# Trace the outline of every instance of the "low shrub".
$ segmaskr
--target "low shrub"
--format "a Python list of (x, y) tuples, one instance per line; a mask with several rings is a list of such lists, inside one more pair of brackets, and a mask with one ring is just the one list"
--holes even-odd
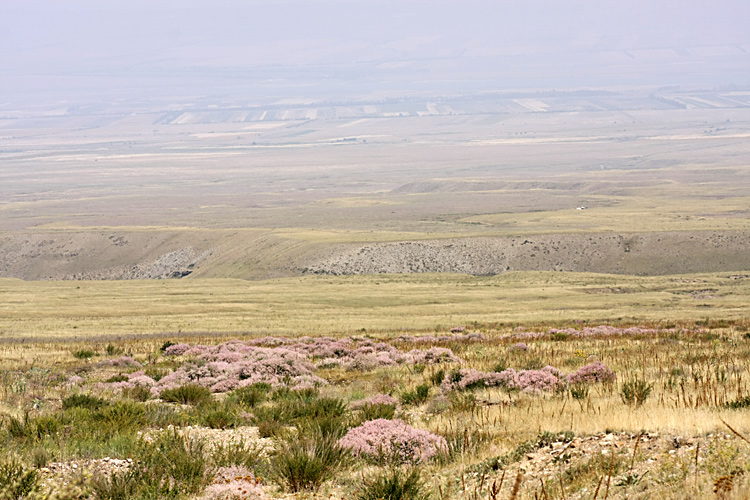
[(269, 497), (264, 492), (260, 482), (249, 469), (241, 466), (232, 466), (230, 467), (222, 467), (216, 473), (212, 483), (204, 490), (202, 494), (197, 500), (269, 500)]
[(399, 468), (393, 467), (368, 479), (363, 479), (362, 487), (357, 496), (357, 500), (428, 500), (431, 496), (427, 488), (426, 483), (422, 478), (422, 474), (418, 468), (411, 468), (405, 471)]
[(620, 393), (621, 398), (624, 403), (630, 406), (639, 407), (643, 405), (649, 396), (653, 388), (653, 384), (650, 384), (640, 379), (636, 378), (631, 380), (624, 382)]
[(130, 471), (116, 472), (110, 475), (104, 474), (98, 474), (93, 477), (90, 484), (93, 493), (98, 500), (121, 500), (133, 498), (138, 498), (138, 494), (142, 492), (144, 486), (140, 480), (138, 471)]
[(35, 441), (40, 440), (48, 436), (54, 436), (61, 430), (61, 424), (55, 415), (41, 415), (31, 419), (27, 411), (22, 419), (18, 419), (14, 417), (9, 417), (7, 430), (9, 435), (13, 438)]
[(402, 393), (400, 398), (402, 404), (407, 405), (418, 405), (422, 404), (427, 401), (429, 396), (429, 392), (430, 386), (427, 384), (421, 384), (411, 391), (406, 391)]
[(131, 387), (125, 387), (121, 390), (124, 397), (135, 400), (135, 401), (144, 402), (148, 400), (152, 397), (152, 393), (148, 387), (141, 385), (135, 385)]
[(449, 393), (449, 404), (450, 410), (457, 413), (466, 412), (473, 412), (477, 406), (476, 396), (471, 393)]
[(271, 390), (271, 385), (266, 383), (257, 383), (252, 385), (239, 388), (232, 392), (232, 397), (239, 403), (248, 407), (253, 407), (260, 403), (264, 402), (268, 397)]
[(466, 455), (475, 455), (481, 450), (491, 443), (493, 435), (487, 431), (476, 429), (469, 430), (469, 428), (465, 427), (464, 428), (454, 429), (442, 434), (447, 444), (445, 452), (445, 458), (450, 459), (454, 459), (459, 456)]
[(278, 437), (282, 436), (286, 433), (287, 427), (279, 421), (275, 420), (263, 420), (256, 423), (259, 435), (262, 438), (267, 438)]
[(188, 438), (174, 431), (158, 433), (152, 443), (144, 442), (138, 452), (138, 464), (142, 467), (132, 467), (141, 476), (136, 478), (145, 483), (147, 491), (156, 489), (159, 494), (156, 498), (177, 496), (181, 494), (195, 494), (203, 489), (213, 472), (206, 460), (205, 448), (205, 441), (193, 438)]
[(731, 402), (727, 402), (724, 406), (731, 409), (741, 409), (750, 407), (750, 396), (745, 396), (747, 397), (737, 399)]
[(160, 393), (161, 399), (167, 402), (171, 402), (183, 404), (197, 405), (205, 402), (211, 399), (211, 393), (209, 389), (196, 384), (186, 384), (178, 387), (163, 389)]
[(215, 429), (227, 429), (237, 427), (239, 420), (236, 413), (226, 408), (217, 408), (215, 409), (211, 409), (200, 414), (200, 423), (201, 425)]
[(107, 405), (107, 403), (104, 399), (94, 396), (86, 394), (74, 394), (62, 399), (62, 409), (65, 410), (76, 407), (81, 408), (86, 408), (92, 410), (97, 410)]
[(361, 408), (358, 416), (358, 420), (360, 424), (366, 421), (380, 419), (392, 420), (395, 416), (396, 404), (367, 404)]
[(84, 349), (80, 349), (72, 351), (71, 353), (75, 358), (87, 360), (95, 356), (96, 352), (91, 349), (90, 349), (82, 348)]
[(110, 356), (119, 355), (123, 354), (123, 349), (113, 344), (109, 343), (106, 347), (105, 350), (106, 354)]
[(112, 383), (128, 381), (129, 379), (128, 375), (119, 374), (111, 377), (105, 380), (105, 383)]
[(166, 369), (153, 366), (149, 366), (144, 370), (144, 374), (156, 382), (160, 380), (170, 372)]
[(368, 398), (355, 401), (351, 403), (351, 408), (355, 410), (361, 409), (365, 406), (372, 405), (394, 405), (394, 406), (398, 404), (398, 400), (392, 396), (388, 394), (379, 393), (375, 395)]
[(104, 434), (109, 435), (136, 430), (146, 424), (146, 412), (142, 405), (133, 401), (125, 400), (121, 400), (107, 406), (92, 414), (93, 421), (99, 425)]
[(447, 443), (444, 438), (421, 429), (417, 429), (399, 420), (391, 420), (379, 419), (367, 422), (350, 430), (339, 442), (342, 447), (350, 450), (356, 456), (360, 456), (384, 463), (419, 463), (427, 461), (433, 458), (440, 452), (447, 451)]
[(262, 477), (268, 475), (268, 462), (265, 456), (266, 454), (264, 448), (258, 444), (249, 444), (240, 439), (239, 441), (223, 442), (218, 442), (211, 448), (210, 459), (213, 465), (220, 468), (232, 467), (233, 466), (244, 467), (252, 471), (255, 476)]
[(160, 350), (163, 354), (169, 347), (176, 345), (174, 342), (170, 341), (166, 341), (161, 345)]
[(574, 372), (566, 376), (565, 379), (569, 384), (590, 383), (606, 383), (613, 382), (616, 377), (615, 373), (602, 363), (597, 361), (583, 366)]
[(0, 462), (0, 498), (9, 500), (24, 499), (39, 491), (41, 487), (39, 473), (34, 469), (28, 469), (16, 460), (7, 461)]
[(430, 374), (429, 379), (431, 384), (435, 386), (440, 386), (443, 381), (445, 377), (446, 373), (444, 369), (440, 369)]
[(347, 463), (347, 454), (336, 439), (331, 436), (313, 433), (307, 436), (301, 435), (294, 439), (283, 442), (271, 461), (272, 474), (277, 483), (285, 489), (292, 492), (306, 491), (317, 491), (323, 482), (334, 476), (337, 470)]
[(590, 391), (588, 385), (584, 383), (577, 383), (570, 386), (569, 389), (571, 397), (578, 401), (583, 401), (587, 399), (589, 395)]

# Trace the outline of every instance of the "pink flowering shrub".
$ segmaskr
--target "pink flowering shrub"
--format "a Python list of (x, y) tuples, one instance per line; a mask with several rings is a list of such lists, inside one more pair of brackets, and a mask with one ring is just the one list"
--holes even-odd
[(518, 373), (518, 383), (516, 388), (526, 392), (532, 392), (553, 391), (562, 387), (564, 384), (561, 378), (562, 374), (556, 369), (550, 366), (547, 366), (539, 370), (523, 370)]
[(546, 334), (539, 332), (516, 331), (510, 334), (507, 334), (501, 337), (503, 339), (521, 339), (534, 340), (543, 338)]
[(352, 409), (360, 409), (366, 406), (371, 405), (397, 405), (398, 401), (397, 399), (389, 395), (385, 394), (377, 394), (368, 398), (352, 402), (350, 405)]
[(164, 389), (176, 387), (188, 383), (194, 383), (210, 388), (212, 392), (226, 392), (241, 387), (263, 382), (275, 387), (284, 386), (296, 389), (323, 385), (327, 382), (313, 374), (313, 366), (304, 355), (284, 347), (270, 348), (250, 346), (243, 342), (231, 341), (217, 346), (193, 348), (186, 352), (196, 352), (195, 363), (186, 363), (175, 371), (163, 377), (156, 385), (153, 392), (160, 392)]
[(141, 363), (140, 363), (130, 356), (121, 356), (120, 358), (108, 359), (103, 360), (97, 364), (100, 366), (126, 367), (142, 367)]
[(289, 339), (267, 336), (247, 341), (247, 345), (257, 346), (270, 347), (274, 347), (286, 344), (291, 341)]
[[(367, 371), (380, 367), (397, 365), (414, 359), (414, 355), (418, 355), (419, 351), (414, 350), (407, 355), (390, 344), (382, 342), (374, 342), (368, 339), (360, 340), (355, 346), (355, 341), (351, 339), (340, 341), (324, 338), (319, 341), (312, 342), (308, 344), (300, 343), (288, 346), (292, 349), (301, 350), (321, 359), (316, 366), (320, 368), (332, 368), (339, 367), (349, 370)], [(429, 362), (429, 358), (442, 361), (449, 358), (459, 360), (448, 350), (426, 354), (425, 362)]]
[(427, 364), (432, 364), (458, 362), (462, 361), (456, 356), (455, 356), (451, 349), (437, 347), (433, 347), (425, 350), (420, 350), (416, 349), (409, 352), (407, 355), (408, 360), (412, 363)]
[(167, 347), (164, 351), (164, 355), (171, 356), (175, 356), (182, 355), (190, 349), (190, 345), (185, 343), (179, 344), (174, 344)]
[(447, 451), (447, 443), (444, 438), (425, 430), (415, 428), (400, 420), (377, 419), (366, 422), (357, 427), (350, 429), (346, 435), (339, 440), (339, 445), (343, 448), (349, 449), (356, 456), (369, 458), (374, 460), (399, 463), (423, 463), (433, 458), (440, 452)]
[[(430, 335), (416, 336), (409, 336), (403, 335), (396, 338), (396, 341), (412, 343), (433, 343), (462, 342), (474, 342), (486, 340), (486, 336), (477, 332), (473, 332), (465, 334), (444, 335), (434, 336)], [(451, 330), (452, 333), (461, 333), (459, 332), (454, 332)]]
[(506, 373), (513, 370), (507, 370), (504, 372), (485, 372), (470, 368), (455, 371), (445, 377), (442, 383), (442, 388), (444, 391), (453, 390), (466, 390), (484, 387), (507, 386)]
[(467, 390), (471, 389), (497, 386), (512, 390), (521, 390), (527, 392), (553, 391), (563, 385), (562, 373), (550, 366), (537, 370), (521, 370), (507, 369), (501, 372), (484, 372), (474, 369), (462, 369), (449, 375), (442, 383), (443, 391), (454, 390)]
[[(350, 370), (369, 370), (380, 367), (397, 365), (406, 362), (423, 364), (460, 361), (450, 349), (434, 347), (426, 350), (413, 350), (406, 354), (389, 343), (375, 341), (365, 338), (336, 339), (328, 337), (288, 339), (273, 337), (264, 337), (247, 342), (235, 340), (212, 346), (180, 344), (171, 345), (165, 349), (165, 356), (183, 356), (187, 359), (180, 367), (163, 377), (157, 382), (150, 378), (105, 384), (105, 387), (119, 389), (140, 385), (151, 387), (153, 395), (158, 396), (162, 390), (192, 383), (207, 387), (213, 392), (228, 392), (238, 388), (259, 383), (267, 383), (275, 387), (283, 386), (295, 389), (313, 388), (325, 384), (324, 380), (313, 373), (316, 368), (329, 368), (340, 367)], [(141, 366), (131, 358), (122, 357), (115, 366)]]
[(615, 380), (616, 376), (614, 372), (601, 362), (596, 362), (585, 365), (574, 372), (566, 376), (565, 379), (569, 384), (599, 382), (611, 382)]
[(538, 339), (548, 337), (555, 335), (579, 338), (586, 338), (590, 337), (595, 338), (619, 336), (645, 336), (668, 333), (673, 333), (679, 330), (675, 328), (663, 329), (659, 329), (639, 327), (618, 327), (607, 325), (597, 325), (599, 326), (584, 327), (579, 330), (574, 328), (558, 329), (549, 329), (547, 333), (533, 332), (529, 332), (520, 330), (504, 336), (503, 338), (510, 339)]
[(551, 366), (546, 366), (538, 370), (521, 370), (517, 371), (511, 368), (498, 372), (484, 372), (474, 369), (461, 369), (450, 374), (443, 380), (442, 387), (443, 391), (460, 390), (499, 386), (511, 390), (517, 390), (536, 393), (553, 391), (563, 388), (565, 384), (585, 382), (606, 382), (615, 380), (615, 374), (599, 361), (585, 366), (566, 376), (559, 370)]

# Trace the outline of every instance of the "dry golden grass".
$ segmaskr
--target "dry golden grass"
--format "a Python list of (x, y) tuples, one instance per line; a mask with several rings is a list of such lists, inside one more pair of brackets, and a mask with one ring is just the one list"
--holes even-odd
[(482, 326), (549, 323), (554, 324), (582, 320), (593, 322), (692, 321), (708, 318), (730, 320), (746, 319), (750, 300), (750, 279), (728, 273), (648, 277), (539, 272), (516, 273), (487, 277), (459, 275), (395, 275), (328, 277), (316, 276), (252, 282), (237, 280), (182, 280), (105, 282), (25, 282), (18, 280), (0, 280), (0, 339), (36, 339), (83, 340), (112, 335), (129, 335), (171, 333), (198, 333), (223, 334), (240, 332), (301, 335), (308, 334), (349, 334), (363, 330), (374, 332), (435, 331), (461, 324)]

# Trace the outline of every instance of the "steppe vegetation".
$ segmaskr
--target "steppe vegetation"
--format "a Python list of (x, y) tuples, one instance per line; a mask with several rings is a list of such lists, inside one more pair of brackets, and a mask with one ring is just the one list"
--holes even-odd
[[(748, 92), (640, 90), (456, 97), (450, 102), (341, 102), (326, 106), (280, 105), (270, 113), (236, 102), (216, 111), (206, 102), (145, 103), (137, 111), (116, 108), (59, 115), (57, 108), (35, 115), (9, 109), (1, 120), (0, 233), (0, 498), (258, 500), (268, 498), (487, 500), (507, 499), (748, 498), (750, 462), (748, 362), (750, 351), (747, 197)], [(529, 241), (497, 275), (435, 274), (342, 276), (336, 258), (353, 254), (374, 262), (383, 244), (435, 240), (409, 258), (421, 262), (436, 245), (453, 245), (452, 238), (496, 238), (495, 250)], [(605, 250), (585, 245), (595, 238), (615, 241)], [(590, 271), (595, 262), (605, 274), (520, 271)], [(466, 246), (453, 251), (482, 253), (486, 246)]]
[(112, 341), (95, 345), (83, 356), (79, 344), (4, 344), (4, 360), (23, 350), (27, 365), (6, 366), (2, 372), (2, 446), (7, 451), (0, 468), (4, 498), (186, 498), (217, 499), (314, 498), (404, 499), (607, 498), (746, 498), (750, 454), (748, 408), (747, 360), (750, 355), (750, 327), (745, 321), (644, 322), (637, 325), (608, 326), (580, 321), (510, 327), (462, 325), (429, 332), (304, 337), (241, 335), (239, 340), (223, 341), (210, 334)]
[[(574, 321), (635, 323), (642, 322), (717, 320), (745, 320), (750, 299), (750, 273), (725, 273), (639, 277), (578, 273), (512, 272), (490, 277), (443, 274), (353, 276), (314, 276), (262, 281), (226, 280), (170, 280), (30, 282), (0, 279), (0, 342), (74, 341), (106, 344), (110, 340), (156, 337), (172, 334), (185, 336), (249, 334), (258, 335), (349, 335), (361, 332), (390, 336), (403, 332), (435, 331), (457, 323), (492, 328), (540, 323), (555, 327), (557, 323)], [(5, 365), (16, 363), (15, 356), (4, 356)]]

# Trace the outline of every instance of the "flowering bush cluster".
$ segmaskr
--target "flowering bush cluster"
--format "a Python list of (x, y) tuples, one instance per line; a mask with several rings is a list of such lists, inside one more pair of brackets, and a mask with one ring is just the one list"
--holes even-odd
[(364, 371), (383, 366), (392, 366), (406, 362), (428, 364), (448, 362), (461, 362), (450, 349), (438, 348), (432, 348), (425, 350), (412, 350), (407, 353), (401, 351), (392, 345), (384, 342), (376, 342), (370, 339), (357, 338), (337, 339), (326, 337), (315, 338), (303, 337), (296, 342), (287, 344), (286, 348), (307, 354), (313, 359), (318, 359), (317, 368), (329, 368), (340, 367), (349, 370), (359, 370)]
[(616, 377), (615, 373), (602, 363), (597, 361), (593, 363), (588, 364), (569, 374), (565, 378), (566, 382), (571, 384), (599, 382), (610, 382), (614, 381)]
[(164, 354), (170, 356), (184, 355), (191, 347), (189, 344), (184, 343), (174, 344), (169, 346), (164, 350)]
[(521, 370), (517, 371), (511, 368), (498, 372), (485, 372), (474, 369), (461, 369), (447, 376), (441, 385), (444, 391), (455, 390), (465, 390), (482, 387), (502, 387), (513, 390), (521, 390), (527, 392), (553, 391), (561, 388), (566, 384), (604, 382), (609, 382), (615, 380), (615, 373), (599, 361), (584, 366), (567, 376), (552, 366), (547, 366), (538, 370)]
[(396, 341), (412, 343), (436, 343), (459, 342), (474, 342), (486, 340), (486, 336), (478, 332), (474, 332), (463, 334), (463, 326), (461, 330), (457, 330), (456, 328), (451, 329), (451, 333), (459, 333), (461, 334), (435, 336), (431, 335), (415, 336), (409, 336), (403, 335), (396, 338)]
[(454, 355), (451, 349), (437, 347), (433, 347), (425, 350), (412, 350), (407, 355), (407, 360), (414, 364), (427, 364), (450, 363), (454, 363), (461, 362), (461, 359)]
[(398, 400), (392, 396), (385, 394), (377, 394), (368, 398), (352, 402), (350, 406), (353, 409), (360, 409), (366, 406), (371, 405), (398, 405)]
[(230, 341), (216, 346), (196, 346), (184, 351), (184, 355), (195, 356), (192, 360), (188, 361), (175, 371), (165, 376), (156, 383), (152, 392), (157, 392), (189, 383), (193, 383), (209, 388), (213, 392), (227, 392), (237, 388), (260, 383), (267, 383), (275, 387), (286, 386), (295, 389), (302, 389), (325, 384), (324, 380), (312, 374), (314, 368), (305, 355), (287, 348), (277, 348), (255, 347), (239, 341)]
[[(460, 362), (450, 349), (435, 347), (423, 350), (415, 349), (405, 353), (390, 344), (361, 338), (336, 339), (328, 337), (288, 339), (273, 337), (264, 337), (247, 342), (235, 340), (214, 346), (179, 344), (169, 345), (163, 352), (168, 356), (183, 356), (187, 358), (182, 366), (157, 381), (140, 371), (127, 375), (127, 380), (102, 385), (116, 390), (138, 386), (147, 386), (156, 397), (164, 390), (188, 384), (196, 384), (208, 388), (213, 392), (225, 392), (258, 383), (267, 383), (274, 387), (284, 386), (297, 390), (315, 387), (326, 383), (323, 379), (313, 374), (315, 368), (342, 367), (351, 370), (367, 370), (382, 366), (391, 366), (407, 362), (425, 364)], [(112, 366), (142, 366), (133, 359), (125, 356), (117, 360), (110, 360)]]
[(553, 328), (544, 333), (539, 332), (517, 331), (502, 337), (506, 339), (539, 339), (552, 336), (566, 336), (578, 338), (597, 337), (628, 336), (636, 336), (655, 335), (661, 333), (677, 332), (677, 328), (663, 329), (659, 329), (639, 327), (618, 327), (607, 325), (597, 325), (599, 326), (585, 327), (579, 330), (574, 328), (558, 329)]
[(350, 429), (346, 435), (338, 441), (342, 448), (350, 449), (356, 456), (362, 456), (376, 460), (397, 463), (420, 463), (428, 461), (439, 453), (447, 450), (447, 443), (444, 438), (425, 430), (415, 428), (400, 420), (377, 419), (366, 422), (357, 427)]
[(121, 356), (120, 358), (108, 359), (103, 360), (96, 364), (100, 366), (125, 367), (142, 367), (141, 363), (140, 363), (130, 356)]

